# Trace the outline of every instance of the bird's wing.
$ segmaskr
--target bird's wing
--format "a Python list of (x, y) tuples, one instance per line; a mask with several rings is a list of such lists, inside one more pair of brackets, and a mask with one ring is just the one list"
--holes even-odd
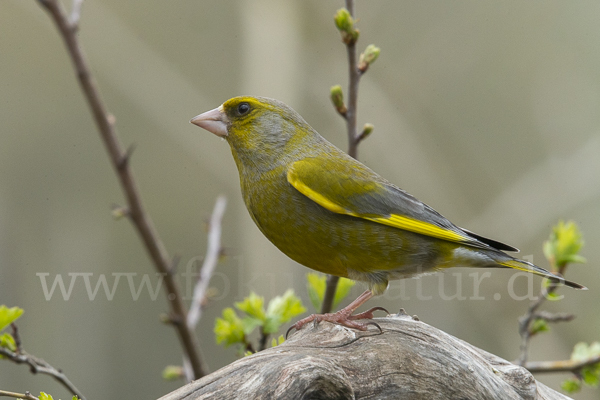
[(440, 239), (486, 249), (515, 250), (512, 247), (471, 233), (456, 226), (433, 209), (406, 192), (385, 180), (363, 165), (351, 159), (336, 160), (327, 157), (307, 158), (293, 163), (287, 171), (287, 181), (301, 193), (313, 201), (332, 212), (356, 217), (397, 228)]

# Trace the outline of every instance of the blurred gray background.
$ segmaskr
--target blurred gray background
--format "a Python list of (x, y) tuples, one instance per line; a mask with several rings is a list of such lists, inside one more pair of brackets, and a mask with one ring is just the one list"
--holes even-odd
[[(530, 360), (566, 359), (577, 342), (599, 340), (600, 183), (600, 3), (593, 1), (566, 2), (560, 1), (358, 1), (359, 50), (372, 42), (382, 48), (381, 56), (360, 82), (359, 123), (372, 122), (376, 130), (358, 149), (361, 161), (430, 205), (460, 226), (514, 245), (541, 266), (547, 266), (541, 250), (552, 226), (560, 219), (574, 219), (585, 234), (588, 264), (570, 267), (567, 277), (590, 287), (588, 292), (560, 289), (567, 298), (546, 308), (577, 313), (577, 319), (533, 339)], [(331, 18), (343, 1), (154, 1), (86, 0), (79, 35), (109, 109), (115, 116), (123, 145), (136, 144), (131, 164), (145, 204), (171, 255), (181, 255), (180, 272), (206, 251), (206, 221), (219, 194), (229, 197), (222, 240), (228, 254), (211, 283), (220, 293), (203, 315), (197, 334), (211, 372), (236, 359), (235, 351), (216, 346), (213, 333), (214, 320), (223, 310), (253, 290), (269, 299), (293, 287), (311, 311), (303, 279), (308, 270), (286, 258), (259, 233), (246, 212), (239, 191), (237, 172), (226, 142), (188, 123), (190, 118), (240, 94), (274, 97), (295, 108), (314, 128), (339, 147), (346, 148), (345, 125), (329, 103), (329, 86), (347, 82), (346, 54)], [(181, 348), (172, 329), (159, 323), (159, 314), (168, 310), (163, 291), (154, 301), (146, 289), (135, 301), (124, 277), (109, 301), (102, 290), (90, 301), (82, 277), (76, 278), (70, 300), (63, 299), (58, 290), (46, 301), (39, 274), (46, 273), (49, 286), (58, 274), (69, 284), (69, 273), (92, 273), (92, 288), (103, 273), (112, 286), (115, 273), (135, 273), (136, 287), (146, 273), (156, 286), (154, 271), (130, 222), (111, 218), (111, 205), (125, 202), (79, 88), (64, 46), (49, 18), (34, 0), (1, 0), (0, 13), (0, 303), (26, 309), (18, 324), (26, 349), (63, 369), (89, 399), (156, 398), (180, 386), (160, 379), (164, 365), (181, 363)], [(529, 301), (512, 299), (507, 288), (512, 271), (496, 270), (480, 284), (480, 300), (473, 300), (473, 270), (457, 269), (392, 285), (388, 295), (370, 302), (396, 311), (402, 306), (426, 322), (510, 361), (518, 356), (517, 318), (525, 311)], [(0, 361), (0, 389), (51, 393), (57, 398), (71, 398), (48, 377), (31, 375), (26, 367)], [(568, 374), (536, 376), (555, 389)], [(466, 300), (444, 300), (439, 289), (454, 295), (459, 285)], [(586, 389), (575, 398), (598, 399), (600, 392)], [(518, 278), (515, 293), (527, 294), (527, 280)], [(432, 299), (418, 300), (418, 290)]]

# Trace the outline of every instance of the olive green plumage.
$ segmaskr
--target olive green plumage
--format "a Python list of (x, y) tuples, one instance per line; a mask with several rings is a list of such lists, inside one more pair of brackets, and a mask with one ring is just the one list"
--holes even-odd
[[(192, 122), (226, 139), (229, 144), (239, 172), (242, 194), (250, 215), (264, 235), (285, 254), (302, 265), (325, 273), (367, 282), (373, 294), (382, 294), (390, 281), (453, 266), (484, 267), (509, 267), (556, 279), (551, 273), (530, 263), (513, 258), (500, 250), (517, 250), (510, 246), (476, 235), (456, 226), (431, 208), (386, 180), (327, 141), (306, 123), (294, 110), (277, 100), (255, 97), (237, 97), (227, 101), (219, 108), (197, 116)], [(579, 284), (565, 282), (570, 286), (582, 288)]]

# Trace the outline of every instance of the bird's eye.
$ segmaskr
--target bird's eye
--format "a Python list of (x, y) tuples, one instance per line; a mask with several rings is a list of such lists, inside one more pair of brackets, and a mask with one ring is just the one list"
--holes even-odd
[(239, 104), (237, 108), (237, 111), (239, 115), (243, 115), (247, 114), (250, 110), (250, 107), (248, 103), (244, 102), (243, 102)]

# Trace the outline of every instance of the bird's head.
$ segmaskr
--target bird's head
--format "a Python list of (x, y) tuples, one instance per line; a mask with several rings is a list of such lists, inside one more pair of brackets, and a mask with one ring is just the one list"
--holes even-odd
[(228, 140), (237, 161), (251, 161), (255, 164), (261, 161), (266, 163), (281, 159), (281, 157), (290, 154), (288, 144), (318, 135), (302, 118), (299, 114), (283, 103), (273, 99), (247, 96), (239, 96), (226, 101), (219, 107), (194, 117), (190, 122)]

